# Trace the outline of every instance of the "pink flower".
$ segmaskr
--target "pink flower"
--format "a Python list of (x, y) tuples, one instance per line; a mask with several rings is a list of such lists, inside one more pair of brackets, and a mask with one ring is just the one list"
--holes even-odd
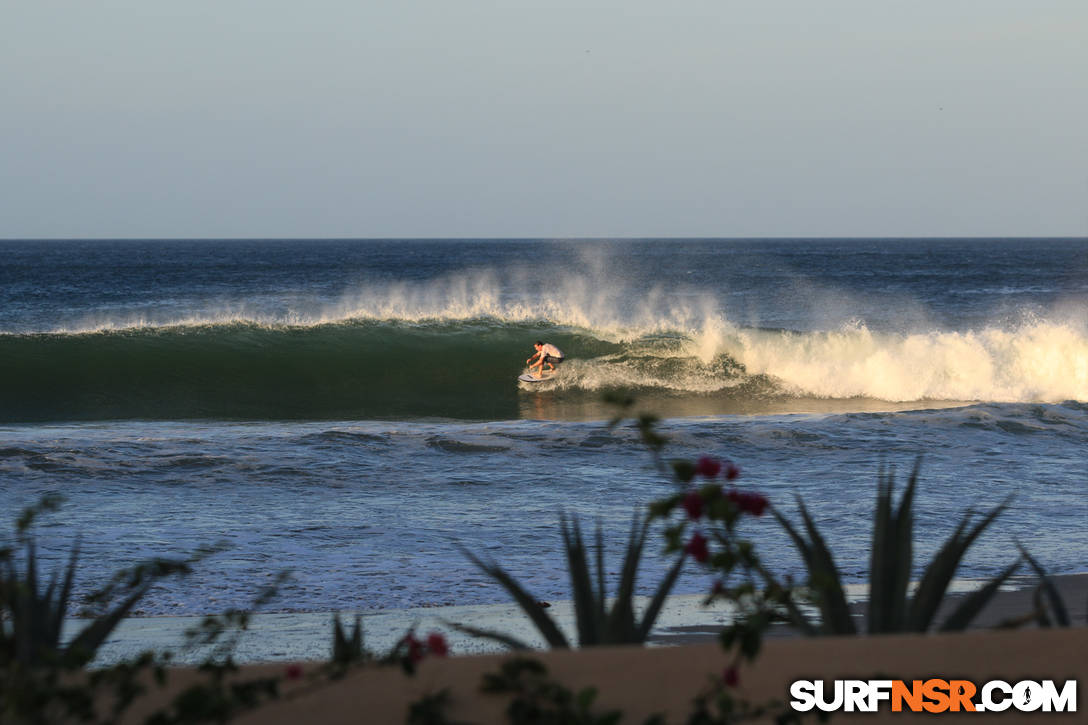
[(285, 676), (287, 680), (298, 680), (302, 678), (304, 672), (300, 664), (289, 664), (285, 670)]
[(438, 632), (433, 632), (427, 636), (427, 648), (429, 652), (439, 657), (444, 657), (448, 655), (449, 651), (448, 645), (444, 636)]
[(725, 471), (724, 476), (727, 480), (732, 481), (739, 477), (740, 473), (740, 468), (731, 461), (727, 461), (725, 467)]
[(697, 562), (704, 563), (709, 559), (709, 553), (707, 540), (700, 532), (695, 532), (690, 540), (685, 547), (685, 551), (693, 557)]
[(736, 687), (739, 683), (740, 679), (738, 669), (734, 666), (727, 666), (723, 673), (723, 683), (728, 687)]
[(721, 463), (716, 459), (707, 456), (703, 456), (698, 461), (695, 468), (696, 473), (706, 478), (713, 478), (717, 476), (721, 469)]
[(690, 519), (697, 520), (701, 518), (704, 506), (701, 494), (697, 491), (690, 491), (684, 498), (682, 504)]

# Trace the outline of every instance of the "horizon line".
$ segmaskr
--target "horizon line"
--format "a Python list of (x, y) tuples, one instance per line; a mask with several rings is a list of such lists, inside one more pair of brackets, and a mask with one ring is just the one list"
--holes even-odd
[(1060, 235), (1026, 236), (1022, 235), (1004, 236), (972, 235), (939, 235), (917, 236), (910, 235), (844, 236), (822, 235), (782, 236), (652, 236), (407, 236), (403, 237), (389, 236), (240, 236), (236, 237), (220, 236), (188, 236), (166, 237), (142, 236), (33, 237), (0, 237), (0, 242), (144, 241), (153, 242), (188, 241), (422, 241), (665, 241), (944, 241), (984, 241), (1051, 240), (1088, 241), (1088, 236)]

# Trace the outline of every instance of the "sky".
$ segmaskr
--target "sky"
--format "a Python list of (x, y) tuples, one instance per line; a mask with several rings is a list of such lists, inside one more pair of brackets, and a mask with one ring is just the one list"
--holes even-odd
[(247, 1), (0, 0), (0, 238), (612, 237), (1088, 236), (1088, 3), (1083, 0), (822, 0), (547, 2), (460, 0)]

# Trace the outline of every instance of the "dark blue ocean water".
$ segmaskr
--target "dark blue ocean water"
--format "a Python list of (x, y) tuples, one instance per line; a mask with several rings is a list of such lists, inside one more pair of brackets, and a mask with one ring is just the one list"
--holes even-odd
[[(546, 598), (566, 597), (555, 519), (561, 509), (602, 520), (611, 538), (621, 540), (633, 508), (669, 491), (630, 431), (606, 429), (605, 391), (631, 391), (643, 407), (665, 416), (671, 456), (729, 456), (743, 467), (742, 481), (791, 511), (799, 492), (829, 532), (842, 568), (855, 578), (867, 567), (869, 517), (877, 471), (882, 462), (907, 469), (924, 453), (918, 555), (930, 553), (966, 506), (986, 507), (1015, 492), (1015, 503), (964, 564), (965, 576), (984, 576), (1012, 558), (1016, 538), (1057, 571), (1086, 570), (1088, 461), (1088, 242), (1081, 240), (268, 241), (0, 242), (0, 504), (11, 514), (46, 492), (62, 492), (69, 500), (41, 531), (46, 557), (57, 561), (77, 530), (83, 537), (85, 588), (135, 557), (183, 552), (223, 538), (230, 547), (207, 562), (186, 586), (168, 585), (148, 597), (145, 613), (201, 613), (245, 603), (259, 585), (286, 567), (295, 571), (276, 607), (313, 610), (503, 601), (504, 594), (465, 563), (454, 543), (497, 556)], [(520, 386), (515, 380), (537, 337), (557, 343), (569, 357), (553, 382)], [(796, 570), (797, 560), (779, 531), (764, 521), (754, 529), (767, 556), (781, 570)], [(707, 583), (694, 569), (680, 588), (699, 592)]]

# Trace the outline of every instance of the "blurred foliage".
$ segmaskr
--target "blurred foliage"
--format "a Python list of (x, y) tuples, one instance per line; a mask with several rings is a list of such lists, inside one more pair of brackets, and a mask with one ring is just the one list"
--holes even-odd
[[(1008, 506), (1007, 499), (975, 522), (975, 513), (968, 511), (923, 572), (912, 597), (909, 592), (913, 563), (913, 505), (921, 461), (915, 466), (897, 508), (893, 502), (895, 484), (893, 472), (879, 473), (871, 548), (867, 613), (867, 631), (871, 634), (905, 632), (927, 632), (934, 626), (937, 614), (966, 551), (983, 532)], [(804, 529), (803, 535), (780, 511), (771, 511), (789, 535), (801, 555), (809, 573), (808, 587), (820, 612), (820, 624), (815, 625), (797, 609), (789, 612), (795, 623), (806, 633), (843, 635), (856, 634), (857, 629), (846, 600), (840, 574), (828, 547), (802, 500), (797, 498)], [(940, 631), (959, 631), (966, 628), (1022, 563), (1018, 559), (978, 590), (963, 598), (939, 626)]]
[[(596, 529), (594, 557), (595, 566), (590, 563), (590, 553), (585, 544), (577, 517), (561, 515), (559, 523), (570, 579), (579, 646), (584, 646), (645, 643), (667, 595), (675, 583), (683, 564), (683, 556), (676, 561), (659, 584), (641, 618), (636, 616), (634, 602), (638, 569), (645, 546), (650, 519), (635, 516), (631, 527), (617, 589), (609, 607), (605, 579), (604, 544), (600, 524)], [(493, 562), (486, 562), (465, 550), (466, 558), (502, 585), (531, 620), (551, 648), (570, 648), (570, 642), (539, 601), (526, 591), (505, 569)], [(487, 637), (516, 649), (529, 649), (526, 645), (508, 635), (455, 625), (462, 631), (478, 636)]]

